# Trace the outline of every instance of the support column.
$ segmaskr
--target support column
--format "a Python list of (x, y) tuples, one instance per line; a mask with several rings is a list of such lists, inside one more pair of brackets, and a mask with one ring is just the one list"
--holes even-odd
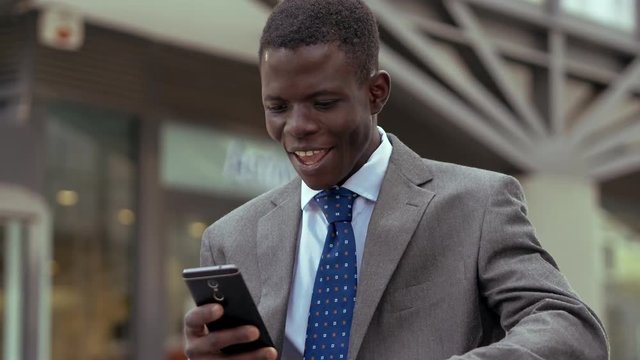
[(17, 360), (22, 359), (23, 311), (23, 252), (23, 225), (19, 220), (11, 219), (6, 225), (5, 244), (0, 244), (0, 246), (5, 245), (4, 266), (5, 314), (5, 319), (3, 333), (3, 341), (4, 345), (3, 358), (7, 360)]
[(578, 177), (547, 174), (533, 174), (525, 176), (520, 179), (524, 189), (529, 209), (529, 216), (535, 227), (538, 238), (545, 249), (551, 253), (573, 288), (585, 302), (591, 306), (601, 319), (605, 318), (604, 288), (605, 276), (604, 252), (601, 235), (602, 231), (599, 201), (599, 192), (596, 184), (589, 180)]
[(134, 334), (133, 354), (132, 358), (136, 360), (154, 360), (166, 358), (165, 350), (167, 315), (166, 294), (166, 274), (164, 266), (165, 256), (164, 238), (162, 234), (162, 192), (159, 180), (159, 122), (144, 118), (140, 123), (140, 135), (139, 158), (140, 168), (138, 218), (137, 263), (134, 296), (135, 301), (133, 314)]

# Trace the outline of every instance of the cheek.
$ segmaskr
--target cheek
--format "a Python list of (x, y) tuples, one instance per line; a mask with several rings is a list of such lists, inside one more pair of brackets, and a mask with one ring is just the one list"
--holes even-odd
[(283, 122), (279, 121), (276, 119), (267, 115), (265, 119), (265, 124), (268, 135), (273, 139), (279, 142), (280, 142), (282, 136)]
[(368, 141), (371, 134), (371, 130), (372, 126), (371, 119), (367, 116), (362, 116), (356, 123), (356, 127), (355, 125), (351, 132), (350, 139), (351, 143), (355, 144), (362, 145)]

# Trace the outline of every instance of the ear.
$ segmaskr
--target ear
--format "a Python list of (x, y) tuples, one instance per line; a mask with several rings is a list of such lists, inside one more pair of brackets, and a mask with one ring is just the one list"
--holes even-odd
[(369, 99), (370, 105), (371, 115), (376, 115), (382, 110), (388, 99), (390, 94), (390, 77), (388, 73), (383, 70), (378, 70), (374, 75), (370, 77), (369, 82)]

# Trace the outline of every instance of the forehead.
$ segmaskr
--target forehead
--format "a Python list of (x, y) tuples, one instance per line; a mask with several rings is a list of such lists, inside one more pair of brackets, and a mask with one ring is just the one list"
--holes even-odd
[(344, 52), (336, 44), (322, 44), (318, 45), (305, 46), (293, 49), (279, 48), (268, 48), (262, 53), (260, 64), (260, 71), (263, 93), (272, 91), (295, 90), (301, 90), (309, 88), (328, 87), (342, 87), (351, 85), (356, 79), (356, 72)]

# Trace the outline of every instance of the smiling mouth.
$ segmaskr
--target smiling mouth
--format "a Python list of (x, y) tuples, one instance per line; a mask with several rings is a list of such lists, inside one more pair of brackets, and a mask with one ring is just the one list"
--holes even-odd
[(315, 150), (297, 151), (293, 152), (296, 158), (304, 165), (309, 166), (314, 165), (320, 162), (326, 155), (329, 151), (329, 149), (323, 149), (319, 150)]

